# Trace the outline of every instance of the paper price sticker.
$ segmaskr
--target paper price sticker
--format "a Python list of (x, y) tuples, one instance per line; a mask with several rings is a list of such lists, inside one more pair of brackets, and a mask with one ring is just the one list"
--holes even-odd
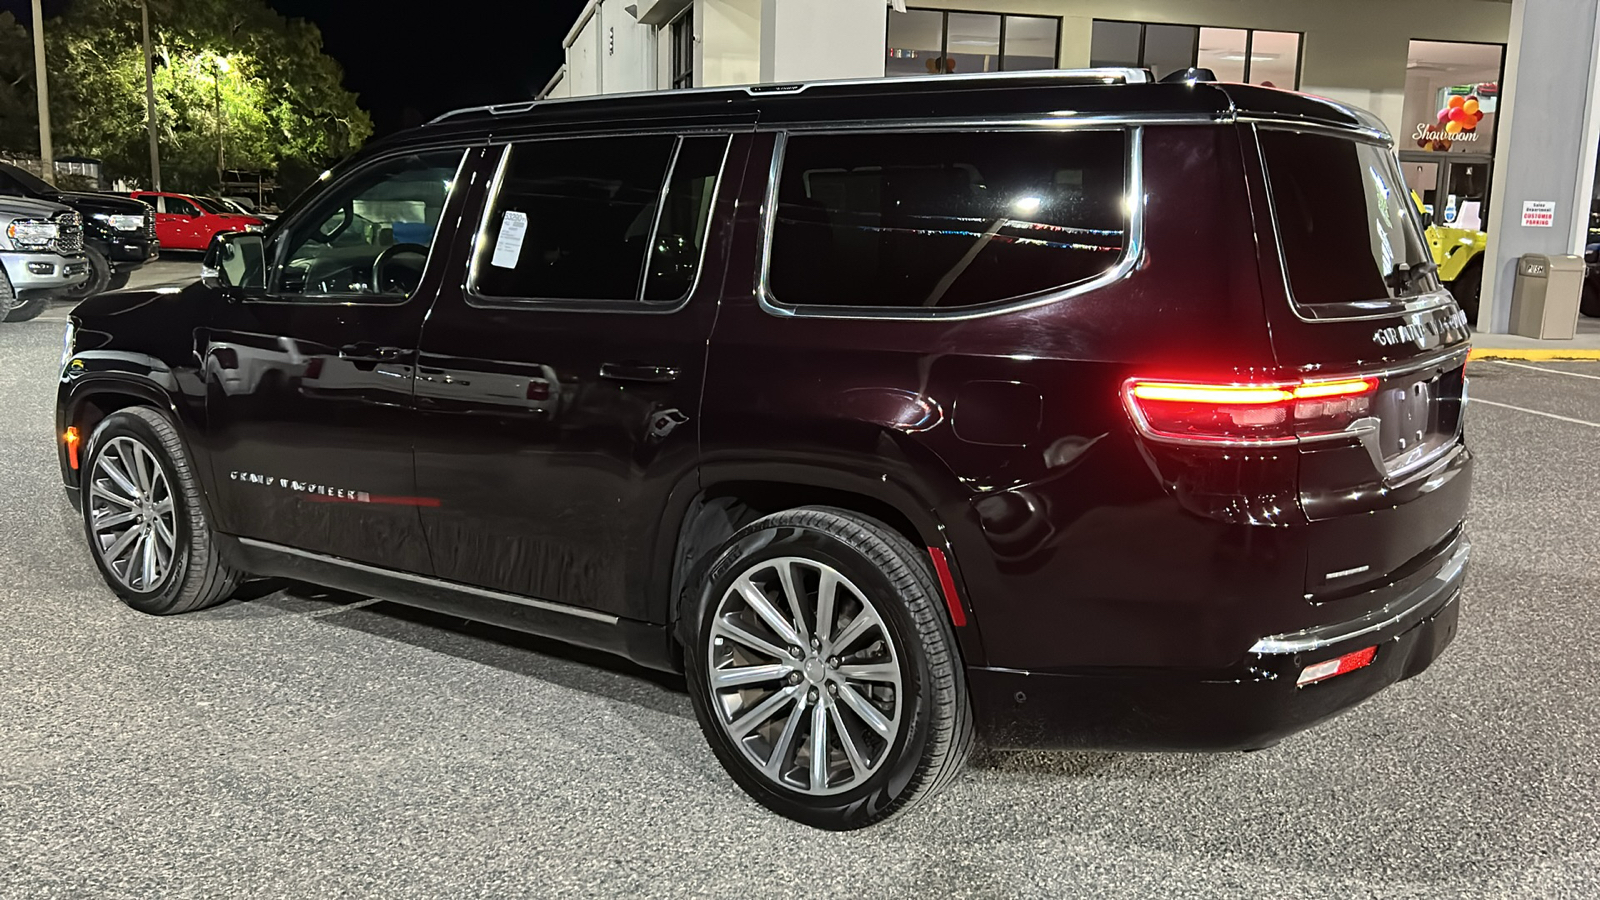
[(504, 213), (491, 264), (496, 267), (514, 269), (519, 261), (528, 226), (528, 215), (519, 211), (508, 211)]

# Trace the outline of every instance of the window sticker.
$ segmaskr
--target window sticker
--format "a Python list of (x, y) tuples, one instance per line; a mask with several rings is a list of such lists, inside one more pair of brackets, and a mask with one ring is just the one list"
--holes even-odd
[(528, 214), (518, 211), (508, 211), (503, 214), (502, 223), (491, 262), (492, 267), (515, 269), (519, 261), (528, 226)]

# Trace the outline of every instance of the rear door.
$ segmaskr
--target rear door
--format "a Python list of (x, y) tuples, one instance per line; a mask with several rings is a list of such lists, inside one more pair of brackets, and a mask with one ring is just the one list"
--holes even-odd
[(1277, 238), (1277, 251), (1263, 254), (1263, 286), (1275, 353), (1287, 376), (1300, 379), (1352, 379), (1366, 382), (1355, 394), (1322, 400), (1340, 409), (1297, 409), (1296, 416), (1335, 412), (1348, 424), (1341, 433), (1301, 444), (1300, 503), (1312, 521), (1306, 587), (1313, 600), (1345, 595), (1385, 581), (1415, 560), (1424, 559), (1453, 537), (1466, 513), (1470, 463), (1462, 432), (1468, 331), (1466, 318), (1437, 279), (1418, 215), (1390, 147), (1355, 136), (1261, 125), (1255, 127), (1267, 203), (1258, 207), (1258, 221), (1270, 221)]
[(503, 154), (464, 288), (458, 281), (444, 290), (423, 331), (417, 374), (418, 427), (416, 448), (418, 492), (438, 502), (420, 511), (438, 577), (448, 580), (637, 619), (651, 618), (648, 602), (666, 584), (654, 569), (658, 541), (676, 538), (677, 523), (663, 515), (671, 495), (694, 485), (705, 356), (726, 261), (719, 249), (732, 220), (733, 189), (749, 150), (747, 132), (546, 138), (517, 142), (495, 151)]

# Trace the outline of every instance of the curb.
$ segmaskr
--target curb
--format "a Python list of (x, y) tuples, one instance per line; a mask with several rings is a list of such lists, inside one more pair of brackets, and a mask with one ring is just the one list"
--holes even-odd
[(1470, 352), (1469, 359), (1506, 359), (1536, 361), (1575, 360), (1600, 360), (1600, 348), (1591, 349), (1585, 348), (1562, 349), (1544, 348), (1495, 348), (1474, 346)]

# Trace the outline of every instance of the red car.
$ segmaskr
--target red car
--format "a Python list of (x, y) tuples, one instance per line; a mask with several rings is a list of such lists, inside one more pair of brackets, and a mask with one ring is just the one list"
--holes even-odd
[(215, 201), (189, 195), (161, 192), (135, 192), (131, 196), (155, 208), (157, 237), (163, 249), (188, 250), (207, 250), (214, 235), (223, 232), (250, 231), (264, 231), (264, 223), (261, 219), (232, 212)]

